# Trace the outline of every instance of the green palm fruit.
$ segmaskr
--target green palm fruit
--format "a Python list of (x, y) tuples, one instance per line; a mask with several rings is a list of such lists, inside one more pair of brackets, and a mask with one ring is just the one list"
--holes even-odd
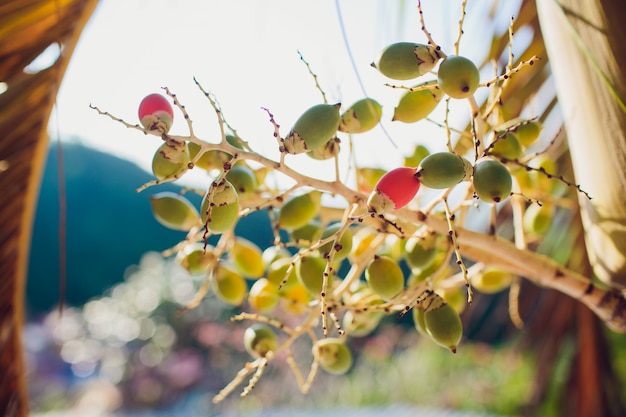
[(480, 81), (480, 76), (479, 71), (475, 64), (470, 60), (461, 56), (447, 56), (441, 63), (438, 70), (438, 83), (442, 91), (451, 97), (459, 99), (470, 97), (476, 90)]
[(321, 204), (321, 192), (317, 190), (314, 190), (307, 193), (293, 197), (284, 204), (281, 207), (278, 214), (278, 223), (279, 227), (289, 230), (297, 229), (307, 224), (316, 216)]
[(376, 256), (368, 265), (365, 271), (365, 278), (370, 288), (384, 300), (390, 299), (397, 295), (404, 287), (404, 276), (401, 268), (392, 258), (385, 256)]
[(473, 288), (480, 292), (487, 294), (493, 294), (501, 291), (509, 287), (513, 283), (516, 278), (515, 274), (499, 268), (493, 267), (489, 267), (470, 277), (470, 281)]
[(454, 353), (456, 353), (457, 346), (461, 339), (463, 330), (461, 320), (459, 315), (453, 307), (441, 300), (441, 305), (430, 309), (425, 309), (424, 314), (424, 324), (427, 334), (438, 344), (449, 349)]
[(430, 154), (430, 152), (425, 146), (421, 145), (417, 145), (414, 149), (413, 153), (410, 157), (405, 157), (404, 162), (404, 166), (419, 166), (422, 160)]
[(435, 189), (444, 189), (453, 186), (470, 177), (472, 172), (472, 167), (470, 162), (466, 159), (456, 154), (449, 152), (438, 152), (427, 156), (422, 161), (417, 171), (416, 176), (423, 185)]
[(283, 290), (287, 290), (298, 283), (298, 281), (295, 267), (291, 268), (289, 276), (286, 275), (292, 263), (292, 259), (287, 257), (274, 260), (268, 265), (266, 279), (278, 287), (287, 277), (287, 279), (282, 287)]
[[(322, 289), (323, 281), (323, 277), (327, 262), (319, 256), (308, 256), (300, 259), (296, 264), (296, 276), (299, 282), (309, 291), (311, 295), (318, 296)], [(329, 286), (332, 281), (332, 274), (328, 278)]]
[(412, 268), (424, 269), (429, 267), (435, 260), (439, 250), (437, 244), (437, 236), (433, 234), (428, 234), (425, 238), (419, 237), (414, 237), (407, 239), (404, 249), (405, 249), (405, 258), (408, 265)]
[(251, 241), (241, 237), (237, 236), (234, 241), (229, 253), (231, 260), (238, 271), (246, 277), (251, 278), (260, 278), (264, 273), (265, 268), (262, 257), (262, 251), (258, 245)]
[(150, 197), (150, 201), (154, 217), (161, 224), (171, 229), (182, 231), (189, 231), (192, 227), (200, 225), (200, 217), (197, 210), (190, 201), (183, 196), (176, 193), (166, 191), (155, 194)]
[(190, 153), (188, 145), (185, 143), (181, 144), (173, 141), (168, 141), (159, 146), (152, 159), (152, 172), (157, 179), (161, 180), (178, 176), (185, 172), (188, 168), (190, 160)]
[(340, 151), (340, 140), (335, 136), (329, 140), (324, 144), (312, 150), (306, 152), (306, 155), (316, 160), (325, 160), (336, 157)]
[(227, 142), (232, 146), (238, 149), (244, 150), (244, 143), (243, 139), (238, 136), (237, 136), (230, 134), (226, 134), (225, 136), (226, 142)]
[[(237, 193), (231, 183), (224, 179), (219, 184), (213, 183), (203, 198), (201, 206), (201, 219), (209, 232), (217, 234), (222, 233), (234, 227), (239, 217), (239, 202)], [(210, 202), (209, 196), (213, 188), (215, 189)]]
[(415, 306), (412, 310), (413, 319), (416, 330), (423, 335), (428, 335), (425, 324), (424, 316), (425, 318), (424, 310), (420, 308), (416, 307)]
[(462, 313), (468, 305), (467, 290), (465, 286), (457, 286), (451, 287), (437, 289), (437, 294), (441, 296), (445, 302), (449, 304), (458, 314)]
[(488, 153), (493, 154), (512, 160), (520, 158), (523, 154), (522, 147), (516, 134), (509, 132), (503, 137), (499, 139), (491, 149)]
[(369, 98), (365, 98), (358, 101), (342, 114), (338, 130), (342, 132), (353, 133), (362, 133), (370, 130), (376, 126), (380, 120), (382, 115), (382, 106), (375, 100)]
[[(548, 194), (555, 186), (555, 181), (548, 176), (554, 176), (557, 171), (557, 165), (555, 160), (546, 154), (541, 154), (532, 160), (529, 164), (529, 166), (535, 169), (528, 172), (528, 175), (531, 187), (535, 193), (539, 190)], [(538, 169), (544, 171), (543, 173), (536, 170)]]
[(342, 340), (337, 338), (326, 338), (317, 341), (313, 347), (313, 355), (319, 362), (320, 367), (331, 374), (338, 375), (345, 374), (351, 367), (353, 362), (352, 353)]
[(547, 203), (541, 205), (535, 204), (531, 205), (524, 211), (523, 224), (525, 232), (536, 235), (545, 235), (551, 226), (554, 218), (555, 208), (553, 204)]
[(186, 246), (185, 248), (177, 253), (176, 260), (181, 266), (191, 274), (201, 274), (206, 273), (209, 266), (217, 260), (213, 252), (214, 247), (208, 244), (205, 248), (203, 243), (197, 242)]
[(255, 358), (264, 357), (270, 352), (276, 351), (277, 345), (277, 338), (275, 332), (267, 325), (260, 323), (256, 323), (249, 327), (244, 332), (244, 346), (247, 352)]
[(223, 262), (219, 262), (213, 271), (213, 276), (214, 290), (217, 296), (224, 302), (229, 305), (240, 306), (246, 297), (248, 290), (244, 277), (236, 271), (232, 266), (228, 265)]
[(290, 132), (284, 140), (285, 150), (292, 155), (309, 151), (323, 145), (335, 135), (338, 129), (340, 121), (340, 116), (339, 112), (340, 104), (319, 104), (312, 107), (307, 110), (297, 119)]
[(419, 44), (407, 42), (399, 42), (387, 46), (380, 54), (378, 59), (371, 65), (387, 77), (396, 80), (406, 80), (416, 78), (432, 70), (441, 57), (435, 48), (430, 45)]
[[(223, 170), (224, 164), (231, 160), (232, 156), (225, 152), (220, 150), (211, 150), (204, 152), (196, 162), (195, 166), (209, 171), (214, 170)], [(190, 159), (194, 159), (200, 150), (200, 146), (193, 142), (189, 142), (188, 146), (190, 154)]]
[(538, 138), (542, 129), (542, 123), (537, 120), (530, 121), (519, 118), (510, 120), (498, 127), (498, 130), (504, 130), (516, 125), (520, 125), (513, 130), (522, 146), (527, 147), (534, 143)]
[(319, 240), (322, 233), (321, 225), (318, 220), (313, 220), (305, 225), (297, 229), (292, 230), (290, 234), (292, 239), (296, 244), (300, 244), (300, 242), (304, 242), (304, 244), (309, 244), (318, 240)]
[(252, 169), (245, 164), (237, 163), (229, 170), (225, 177), (235, 188), (240, 198), (243, 198), (253, 192), (258, 186), (256, 175)]
[(510, 173), (506, 167), (499, 161), (488, 157), (477, 162), (474, 169), (473, 180), (474, 190), (479, 198), (487, 202), (493, 202), (497, 203), (504, 200), (510, 195), (512, 188), (512, 178)]
[[(369, 335), (378, 325), (385, 315), (385, 312), (373, 310), (364, 311), (364, 309), (359, 308), (359, 310), (349, 310), (344, 314), (343, 323), (344, 330), (352, 337), (361, 337)], [(352, 293), (345, 297), (345, 303), (348, 305), (371, 306), (385, 302), (369, 287), (369, 286), (361, 281), (358, 282), (359, 287)]]
[[(437, 82), (433, 80), (420, 84), (415, 87), (416, 91), (408, 91), (401, 97), (397, 107), (394, 110), (392, 121), (399, 121), (407, 123), (413, 123), (425, 118), (437, 107), (444, 95), (443, 91), (438, 87)], [(433, 86), (432, 88), (425, 88), (422, 87)]]
[[(353, 234), (349, 227), (344, 232), (339, 241), (335, 243), (335, 247), (336, 251), (333, 259), (337, 261), (345, 259), (352, 250), (353, 240)], [(342, 225), (341, 223), (334, 223), (327, 226), (321, 234), (320, 240), (324, 239), (338, 232)], [(333, 240), (319, 247), (319, 251), (322, 257), (326, 258), (333, 247)]]
[(263, 261), (265, 265), (269, 265), (275, 261), (279, 259), (286, 258), (291, 258), (291, 254), (288, 250), (283, 247), (279, 246), (269, 246), (263, 251), (262, 256)]
[(254, 282), (249, 291), (248, 297), (248, 301), (252, 308), (257, 311), (263, 313), (271, 312), (276, 306), (279, 300), (279, 294), (277, 285), (264, 278), (260, 278)]

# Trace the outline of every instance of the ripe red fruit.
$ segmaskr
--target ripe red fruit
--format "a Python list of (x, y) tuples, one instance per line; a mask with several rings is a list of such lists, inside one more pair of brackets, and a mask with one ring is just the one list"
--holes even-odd
[(378, 181), (374, 190), (370, 195), (368, 199), (368, 207), (371, 212), (383, 213), (392, 209), (398, 209), (408, 204), (416, 195), (420, 187), (420, 182), (415, 176), (418, 168), (406, 167), (399, 167), (384, 174)]
[(139, 107), (138, 114), (141, 123), (147, 130), (157, 130), (161, 133), (167, 133), (171, 127), (174, 118), (173, 109), (168, 100), (162, 95), (155, 93), (147, 96), (142, 100)]

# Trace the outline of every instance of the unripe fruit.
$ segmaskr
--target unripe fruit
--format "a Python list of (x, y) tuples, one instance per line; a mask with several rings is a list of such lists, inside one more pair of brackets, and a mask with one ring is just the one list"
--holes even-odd
[(244, 148), (244, 144), (243, 140), (239, 137), (231, 134), (226, 134), (225, 136), (226, 142), (227, 142), (235, 148), (243, 150)]
[(331, 374), (338, 375), (345, 374), (352, 366), (353, 360), (351, 352), (342, 340), (337, 338), (326, 338), (317, 341), (313, 347), (313, 355), (319, 362), (320, 367)]
[(229, 253), (232, 261), (238, 271), (248, 278), (258, 278), (263, 275), (265, 268), (262, 257), (262, 250), (253, 242), (239, 236), (234, 239), (233, 245)]
[(443, 302), (440, 307), (432, 309), (427, 309), (424, 313), (424, 325), (429, 336), (438, 344), (449, 349), (456, 354), (456, 348), (461, 339), (463, 330), (461, 320), (459, 314), (447, 303)]
[(319, 239), (322, 233), (321, 225), (317, 220), (313, 220), (305, 225), (297, 229), (291, 231), (290, 235), (292, 239), (296, 244), (301, 245), (299, 244), (309, 245)]
[(371, 289), (384, 300), (390, 299), (397, 295), (404, 287), (404, 276), (401, 268), (393, 259), (385, 256), (376, 256), (368, 265), (365, 271), (366, 281)]
[(147, 129), (150, 133), (158, 135), (167, 134), (172, 126), (174, 116), (172, 107), (168, 100), (163, 96), (157, 93), (146, 96), (140, 103), (138, 111), (138, 116), (143, 127)]
[(384, 316), (384, 314), (376, 311), (360, 312), (357, 313), (349, 310), (345, 313), (342, 321), (342, 325), (347, 334), (351, 337), (361, 337), (369, 335), (377, 327)]
[(238, 163), (231, 167), (225, 177), (235, 188), (239, 196), (242, 198), (253, 192), (258, 186), (256, 175), (246, 164)]
[(296, 281), (294, 285), (284, 288), (280, 291), (280, 295), (283, 307), (287, 310), (296, 314), (301, 314), (309, 310), (309, 303), (311, 299), (311, 295), (307, 289), (303, 285)]
[(449, 152), (440, 152), (431, 154), (424, 158), (417, 170), (416, 177), (422, 184), (430, 188), (437, 189), (444, 189), (456, 185), (471, 175), (472, 169), (471, 163), (464, 158), (456, 154)]
[(252, 308), (258, 312), (267, 313), (272, 311), (278, 303), (279, 299), (279, 294), (277, 285), (269, 281), (265, 278), (261, 278), (254, 282), (249, 291), (248, 297), (248, 301)]
[[(338, 242), (335, 243), (336, 247), (335, 246), (336, 251), (333, 259), (336, 261), (346, 258), (352, 249), (353, 237), (352, 231), (348, 227), (344, 232)], [(341, 223), (334, 223), (327, 226), (322, 233), (320, 240), (327, 238), (339, 231), (341, 227)], [(333, 241), (332, 241), (323, 245), (318, 249), (323, 258), (327, 258), (333, 246)]]
[(379, 179), (387, 172), (385, 169), (379, 168), (360, 167), (356, 168), (357, 172), (357, 186), (360, 191), (367, 193), (369, 193), (373, 191)]
[(438, 70), (438, 80), (439, 86), (443, 92), (454, 98), (460, 99), (469, 97), (474, 93), (478, 86), (480, 79), (480, 75), (478, 69), (474, 63), (465, 57), (459, 56), (447, 56), (441, 63)]
[(338, 129), (340, 121), (340, 116), (339, 112), (340, 104), (319, 104), (310, 108), (306, 111), (298, 118), (290, 132), (284, 140), (285, 150), (292, 155), (309, 151), (323, 145), (335, 135)]
[[(444, 94), (438, 86), (436, 81), (429, 81), (416, 86), (417, 91), (409, 91), (403, 95), (394, 111), (392, 121), (399, 121), (407, 123), (414, 123), (428, 116), (437, 106)], [(419, 89), (421, 87), (433, 85), (433, 88)]]
[(277, 337), (273, 330), (267, 325), (260, 323), (256, 323), (246, 329), (244, 333), (244, 347), (254, 358), (265, 357), (270, 352), (274, 351), (277, 347)]
[(171, 192), (159, 192), (149, 198), (154, 216), (158, 222), (167, 227), (176, 230), (185, 231), (189, 231), (192, 227), (200, 225), (200, 217), (198, 212), (191, 202), (181, 195)]
[[(196, 162), (194, 166), (204, 169), (208, 171), (213, 170), (222, 170), (225, 163), (229, 161), (233, 157), (225, 152), (218, 150), (210, 150), (205, 152), (204, 152)], [(190, 159), (194, 159), (200, 150), (200, 146), (193, 142), (189, 142), (188, 144), (190, 155)]]
[(387, 77), (396, 80), (406, 80), (416, 78), (432, 70), (440, 58), (439, 54), (435, 48), (429, 45), (419, 44), (407, 42), (399, 42), (387, 46), (380, 54), (377, 60), (372, 65)]
[(553, 176), (557, 171), (557, 165), (555, 160), (546, 154), (541, 154), (530, 162), (528, 166), (545, 171), (543, 173), (536, 170), (532, 170), (528, 172), (528, 176), (533, 188), (537, 190), (548, 193), (555, 187), (555, 181), (547, 176), (546, 173)]
[(493, 294), (501, 291), (507, 288), (512, 284), (516, 277), (513, 273), (505, 270), (493, 267), (489, 267), (478, 273), (470, 277), (470, 281), (473, 288), (480, 292), (488, 294)]
[(374, 240), (378, 234), (376, 230), (368, 227), (364, 227), (359, 229), (353, 236), (353, 257), (359, 257), (365, 253), (370, 247)]
[(338, 130), (342, 132), (353, 133), (362, 133), (370, 130), (378, 124), (382, 115), (382, 106), (375, 100), (369, 98), (365, 98), (358, 101), (342, 114)]
[(508, 132), (505, 136), (499, 139), (491, 149), (488, 153), (493, 154), (512, 160), (520, 158), (523, 154), (523, 151), (519, 141), (517, 135), (510, 132)]
[(191, 274), (199, 274), (206, 273), (209, 266), (217, 260), (215, 254), (213, 253), (214, 247), (208, 244), (205, 248), (203, 243), (197, 242), (186, 246), (177, 254), (176, 259), (179, 264)]
[[(291, 258), (281, 258), (275, 260), (271, 262), (267, 270), (267, 274), (266, 279), (278, 287), (281, 283), (286, 277), (287, 272), (291, 266), (292, 262)], [(298, 281), (295, 267), (293, 267), (282, 288), (282, 289), (286, 290), (290, 288), (298, 283)]]
[(458, 314), (462, 313), (468, 305), (467, 296), (467, 290), (465, 286), (458, 286), (454, 287), (450, 287), (441, 289), (437, 289), (437, 294), (441, 296), (445, 302), (449, 304)]
[(384, 174), (378, 181), (374, 190), (370, 195), (367, 202), (369, 211), (381, 214), (391, 210), (398, 209), (405, 206), (414, 198), (418, 191), (420, 186), (420, 182), (415, 176), (417, 169), (409, 167), (399, 167)]
[(504, 130), (516, 125), (519, 124), (513, 131), (516, 135), (519, 141), (522, 146), (527, 147), (534, 143), (538, 138), (541, 132), (542, 128), (542, 123), (537, 120), (531, 121), (525, 120), (518, 118), (510, 120), (498, 127), (498, 130)]
[[(318, 256), (308, 256), (299, 260), (296, 265), (296, 275), (298, 280), (312, 295), (317, 296), (319, 295), (322, 289), (324, 272), (327, 264), (326, 260)], [(329, 285), (332, 281), (332, 275), (328, 277)]]
[(263, 261), (265, 265), (269, 265), (275, 261), (279, 259), (286, 258), (291, 258), (291, 254), (288, 250), (283, 247), (277, 246), (269, 246), (263, 251), (262, 256)]
[(224, 302), (231, 305), (238, 306), (242, 304), (247, 294), (248, 290), (245, 280), (236, 270), (222, 262), (219, 262), (216, 266), (213, 272), (214, 291), (219, 298)]
[[(234, 227), (239, 217), (239, 202), (237, 194), (233, 186), (226, 180), (222, 180), (219, 184), (213, 183), (203, 198), (201, 206), (201, 219), (209, 232), (217, 234), (222, 233)], [(213, 188), (217, 188), (210, 202), (208, 198)]]
[(165, 142), (158, 148), (153, 157), (152, 164), (152, 171), (156, 178), (160, 180), (167, 178), (171, 178), (181, 174), (188, 169), (190, 158), (189, 148), (188, 148), (187, 144), (179, 144), (172, 142)]
[(426, 238), (416, 237), (408, 238), (405, 244), (405, 258), (408, 265), (412, 268), (416, 268), (423, 269), (428, 267), (436, 260), (438, 249), (435, 235), (429, 234)]
[(306, 155), (316, 160), (326, 160), (335, 157), (339, 154), (340, 150), (340, 141), (337, 137), (333, 137), (324, 144), (310, 151), (306, 152)]
[(510, 195), (512, 188), (512, 178), (510, 172), (502, 163), (494, 159), (488, 158), (477, 162), (474, 170), (473, 183), (476, 194), (479, 198), (487, 202), (493, 202), (497, 203), (505, 199)]
[(537, 235), (544, 235), (549, 229), (553, 221), (555, 210), (554, 204), (545, 203), (540, 206), (536, 204), (531, 205), (525, 210), (523, 218), (523, 224), (525, 232)]
[(414, 150), (412, 155), (404, 159), (404, 166), (419, 166), (423, 159), (428, 156), (430, 152), (425, 146), (421, 145), (417, 145)]
[(514, 130), (522, 146), (528, 146), (535, 142), (538, 138), (541, 132), (542, 128), (542, 123), (538, 121), (531, 121), (531, 122), (521, 125)]
[(281, 207), (278, 214), (278, 225), (282, 228), (290, 230), (297, 229), (307, 224), (316, 216), (321, 204), (321, 191), (314, 190), (304, 194), (293, 197), (284, 204)]
[(415, 328), (419, 331), (418, 332), (424, 335), (428, 335), (425, 324), (424, 315), (424, 310), (420, 308), (416, 307), (414, 307), (412, 311), (413, 319)]

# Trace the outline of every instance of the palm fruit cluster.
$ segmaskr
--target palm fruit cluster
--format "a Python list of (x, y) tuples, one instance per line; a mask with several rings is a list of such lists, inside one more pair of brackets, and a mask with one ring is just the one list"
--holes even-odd
[[(534, 190), (547, 190), (542, 199), (558, 190), (549, 174), (557, 171), (553, 160), (541, 155), (529, 158), (543, 129), (538, 119), (506, 118), (499, 113), (479, 120), (478, 110), (472, 108), (472, 122), (464, 129), (450, 130), (447, 113), (439, 138), (423, 138), (404, 159), (404, 165), (387, 167), (351, 166), (355, 179), (327, 182), (300, 172), (294, 160), (305, 154), (315, 162), (333, 158), (338, 165), (344, 139), (356, 148), (360, 145), (351, 137), (374, 131), (380, 123), (413, 124), (432, 118), (442, 101), (460, 100), (471, 105), (475, 92), (491, 83), (480, 84), (481, 71), (468, 57), (446, 54), (429, 39), (429, 43), (398, 42), (385, 47), (371, 65), (387, 80), (410, 81), (409, 85), (388, 90), (397, 96), (396, 107), (387, 110), (375, 98), (363, 97), (348, 104), (324, 101), (302, 110), (283, 138), (270, 112), (280, 153), (280, 162), (254, 151), (254, 143), (241, 139), (217, 111), (223, 138), (209, 143), (191, 134), (186, 137), (171, 134), (175, 114), (166, 96), (151, 93), (139, 105), (137, 129), (161, 138), (153, 158), (154, 184), (178, 179), (192, 169), (201, 170), (208, 175), (205, 189), (192, 190), (202, 198), (197, 205), (185, 193), (159, 192), (149, 198), (155, 219), (167, 228), (188, 233), (172, 251), (179, 266), (204, 280), (190, 309), (201, 302), (218, 302), (242, 312), (232, 320), (247, 321), (241, 343), (252, 359), (239, 374), (253, 374), (244, 393), (250, 392), (266, 366), (282, 349), (292, 361), (291, 345), (299, 338), (307, 338), (311, 344), (311, 381), (318, 368), (335, 376), (349, 372), (354, 362), (351, 337), (366, 337), (376, 330), (385, 316), (410, 313), (418, 333), (454, 353), (463, 339), (462, 315), (473, 288), (488, 295), (505, 290), (519, 278), (509, 271), (487, 266), (468, 273), (464, 266), (463, 247), (456, 242), (457, 228), (466, 227), (463, 214), (484, 202), (495, 209), (511, 202), (514, 191), (532, 196)], [(541, 204), (523, 204), (523, 232), (533, 239), (548, 231), (557, 206), (548, 201)], [(266, 212), (273, 228), (274, 242), (254, 242), (239, 235), (235, 229), (242, 217), (254, 211)], [(288, 188), (275, 187), (268, 177), (281, 173), (297, 184)], [(216, 399), (228, 395), (235, 385), (229, 385)], [(433, 190), (439, 195), (432, 201), (423, 201)], [(463, 200), (450, 209), (447, 198)], [(208, 290), (216, 297), (200, 301)], [(188, 120), (185, 108), (175, 102)], [(211, 95), (204, 93), (217, 110)]]

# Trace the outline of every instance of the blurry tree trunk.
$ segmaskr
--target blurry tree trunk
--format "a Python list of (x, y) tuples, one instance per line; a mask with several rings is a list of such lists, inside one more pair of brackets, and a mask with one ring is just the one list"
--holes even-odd
[(626, 287), (626, 110), (624, 103), (626, 95), (626, 11), (624, 0), (537, 0), (537, 10), (564, 121), (577, 183), (593, 197), (591, 201), (580, 193), (580, 205), (587, 249), (595, 276), (604, 281)]

